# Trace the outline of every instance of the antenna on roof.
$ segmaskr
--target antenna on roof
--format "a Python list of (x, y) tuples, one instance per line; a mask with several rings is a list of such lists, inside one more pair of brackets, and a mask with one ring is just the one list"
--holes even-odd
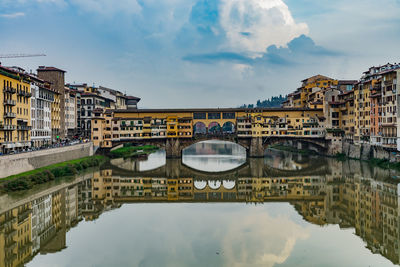
[(4, 55), (0, 55), (0, 58), (13, 58), (30, 57), (36, 57), (47, 56), (44, 54), (2, 54)]

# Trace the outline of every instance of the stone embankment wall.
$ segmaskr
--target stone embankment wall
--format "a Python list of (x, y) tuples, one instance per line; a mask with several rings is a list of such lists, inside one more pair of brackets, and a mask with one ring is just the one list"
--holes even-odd
[(374, 158), (379, 159), (384, 159), (393, 162), (397, 161), (396, 153), (387, 150), (382, 147), (378, 146), (374, 146), (369, 144), (352, 144), (344, 141), (342, 142), (338, 142), (332, 141), (332, 142), (328, 151), (328, 154), (333, 156), (339, 153), (341, 153), (352, 159), (369, 160)]
[(93, 155), (93, 143), (86, 143), (71, 146), (49, 149), (37, 151), (18, 154), (10, 155), (0, 156), (0, 178), (8, 177), (8, 176), (32, 170), (53, 164), (59, 163), (65, 161), (76, 159)]

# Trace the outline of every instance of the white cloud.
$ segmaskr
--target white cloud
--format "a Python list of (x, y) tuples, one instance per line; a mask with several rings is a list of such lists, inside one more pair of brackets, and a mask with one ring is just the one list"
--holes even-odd
[(10, 18), (11, 19), (20, 17), (25, 16), (25, 13), (21, 12), (14, 12), (16, 13), (4, 14), (0, 14), (0, 17), (6, 18)]
[(308, 27), (305, 23), (297, 23), (295, 22), (287, 5), (281, 0), (223, 0), (220, 8), (221, 14), (220, 22), (222, 27), (226, 32), (229, 48), (239, 51), (245, 51), (257, 53), (264, 52), (267, 47), (271, 45), (284, 46), (294, 38), (309, 32)]
[(225, 266), (254, 266), (271, 267), (285, 262), (291, 254), (297, 241), (308, 239), (310, 235), (309, 230), (297, 224), (290, 219), (282, 216), (278, 217), (272, 217), (267, 213), (256, 212), (256, 209), (251, 208), (250, 212), (238, 220), (230, 222), (227, 226), (227, 231), (222, 241), (222, 250), (226, 259)]
[(117, 0), (119, 1), (111, 0), (70, 0), (71, 3), (87, 12), (91, 12), (98, 13), (105, 15), (120, 13), (131, 14), (137, 14), (141, 12), (141, 7), (137, 1), (138, 0)]

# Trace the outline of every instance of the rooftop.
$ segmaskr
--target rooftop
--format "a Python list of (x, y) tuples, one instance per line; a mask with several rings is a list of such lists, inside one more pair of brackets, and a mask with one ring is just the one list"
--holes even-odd
[(305, 83), (304, 82), (310, 83), (320, 80), (335, 80), (331, 78), (323, 75), (318, 74), (318, 75), (313, 76), (308, 78), (301, 81), (301, 82)]
[(60, 69), (55, 67), (49, 66), (39, 66), (37, 70), (38, 72), (41, 71), (57, 71), (65, 73), (66, 71)]
[(131, 96), (124, 96), (125, 99), (132, 100), (138, 100), (138, 101), (142, 99), (137, 97)]

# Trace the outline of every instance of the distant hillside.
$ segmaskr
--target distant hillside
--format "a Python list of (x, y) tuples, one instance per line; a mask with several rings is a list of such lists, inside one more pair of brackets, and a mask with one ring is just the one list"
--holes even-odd
[(242, 108), (265, 108), (280, 107), (283, 102), (287, 100), (287, 96), (278, 95), (280, 96), (271, 97), (270, 99), (262, 100), (264, 101), (258, 100), (257, 99), (257, 103), (255, 105), (253, 104), (245, 104), (239, 107)]

